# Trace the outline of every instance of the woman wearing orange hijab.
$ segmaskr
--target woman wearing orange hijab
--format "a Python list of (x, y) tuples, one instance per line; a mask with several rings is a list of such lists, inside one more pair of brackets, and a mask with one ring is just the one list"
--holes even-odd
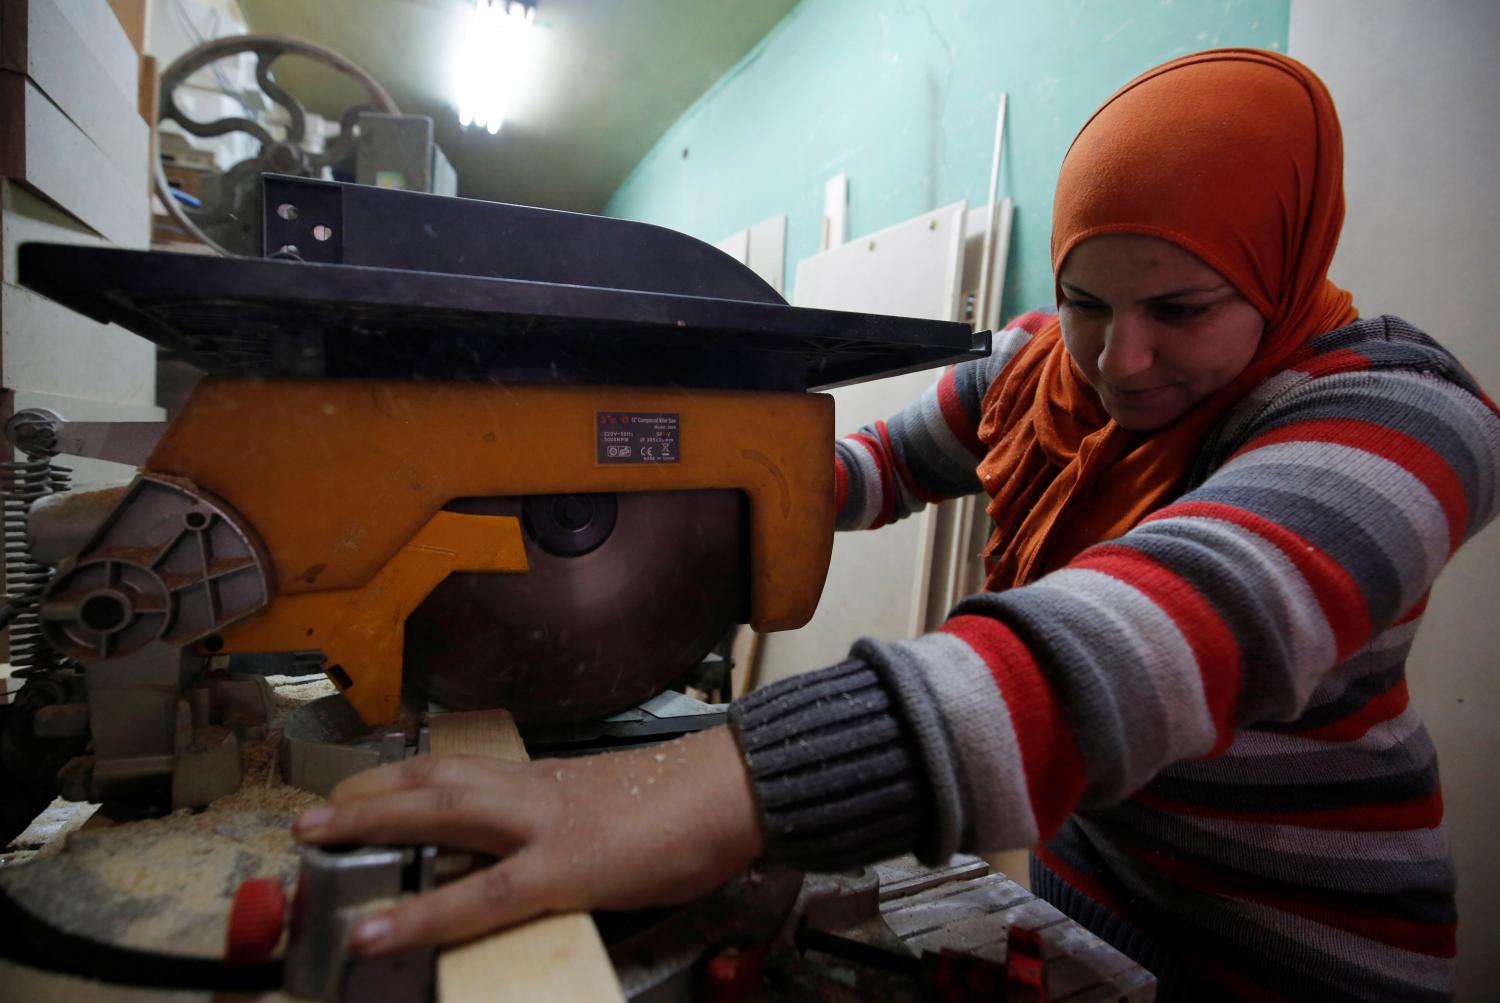
[(761, 854), (816, 871), (912, 852), (935, 864), (956, 851), (1034, 847), (1033, 888), (1159, 975), (1162, 998), (1445, 999), (1452, 991), (1454, 883), (1432, 745), (1405, 696), (1404, 659), (1431, 583), (1454, 549), (1491, 519), (1500, 501), (1500, 415), (1458, 364), (1429, 338), (1393, 317), (1359, 320), (1349, 296), (1326, 279), (1343, 215), (1340, 128), (1325, 88), (1304, 66), (1274, 53), (1224, 49), (1180, 58), (1132, 80), (1085, 125), (1065, 159), (1057, 189), (1052, 247), (1059, 313), (1026, 315), (998, 335), (993, 357), (955, 368), (918, 404), (837, 444), (841, 528), (880, 526), (937, 497), (984, 489), (995, 525), (988, 591), (961, 602), (940, 631), (907, 642), (858, 641), (846, 663), (758, 690), (732, 707), (732, 727), (564, 771), (437, 758), (360, 774), (298, 822), (304, 840), (442, 841), (506, 855), (494, 868), (369, 919), (355, 931), (355, 949), (370, 952), (464, 937), (548, 910), (680, 902), (716, 886)]

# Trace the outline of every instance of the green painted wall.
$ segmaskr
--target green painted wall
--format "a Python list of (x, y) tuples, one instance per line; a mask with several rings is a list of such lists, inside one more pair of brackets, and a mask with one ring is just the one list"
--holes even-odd
[(1048, 245), (1052, 194), (1057, 168), (1076, 131), (1100, 102), (1136, 73), (1178, 54), (1222, 45), (1287, 49), (1289, 0), (804, 0), (752, 52), (676, 122), (626, 179), (605, 208), (608, 214), (664, 225), (713, 242), (776, 213), (788, 213), (786, 286), (790, 291), (797, 261), (817, 250), (825, 179), (842, 171), (850, 177), (849, 234), (859, 236), (962, 198), (977, 206), (986, 199), (998, 94), (1010, 94), (1001, 190), (1015, 199), (1016, 212), (1004, 309), (1009, 314), (1052, 299)]

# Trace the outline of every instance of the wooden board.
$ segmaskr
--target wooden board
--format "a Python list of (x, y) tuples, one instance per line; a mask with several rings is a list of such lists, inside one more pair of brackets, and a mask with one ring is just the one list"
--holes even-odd
[[(127, 248), (143, 248), (149, 243), (150, 209), (144, 179), (145, 159), (127, 173), (109, 157), (25, 75), (0, 69), (0, 174), (26, 184), (114, 243)], [(132, 102), (126, 112), (144, 130)]]
[(819, 251), (826, 251), (841, 246), (847, 239), (849, 180), (847, 174), (841, 173), (830, 178), (825, 184), (824, 195), (824, 209), (821, 221)]
[(717, 242), (715, 246), (749, 268), (768, 283), (779, 294), (784, 295), (784, 263), (786, 223), (786, 214), (778, 214), (748, 228), (736, 232)]
[(157, 61), (154, 56), (141, 56), (137, 107), (141, 118), (148, 128), (148, 161), (146, 167), (146, 185), (148, 193), (154, 192), (155, 176), (154, 158), (158, 155), (156, 149), (159, 107), (159, 69)]
[(746, 262), (752, 271), (768, 282), (778, 294), (784, 295), (785, 238), (787, 218), (784, 213), (769, 218), (750, 227), (748, 231), (748, 252)]
[[(624, 995), (591, 917), (584, 912), (545, 917), (442, 953), (438, 961), (438, 1001), (442, 1003), (542, 1003), (561, 1000), (585, 1002), (624, 1001)], [(430, 751), (434, 754), (463, 754), (487, 756), (515, 762), (529, 759), (510, 713), (503, 710), (440, 714), (429, 719)]]
[(729, 699), (737, 699), (758, 686), (759, 664), (759, 655), (763, 636), (747, 624), (741, 624), (737, 629), (729, 651), (733, 664), (730, 683)]
[(7, 34), (13, 16), (16, 30), (0, 50), (0, 68), (27, 76), (58, 109), (113, 163), (116, 169), (144, 183), (149, 162), (149, 128), (139, 113), (137, 76), (133, 69), (128, 81), (113, 80), (61, 10), (50, 0), (0, 0), (7, 18)]
[(0, 357), (3, 361), (3, 385), (8, 389), (33, 391), (105, 402), (148, 405), (154, 402), (156, 346), (118, 326), (102, 325), (22, 287), (0, 284)]
[(717, 242), (716, 247), (742, 264), (747, 264), (749, 256), (749, 229), (742, 229)]
[(445, 713), (429, 719), (430, 753), (437, 755), (475, 755), (515, 762), (527, 762), (529, 758), (512, 717), (506, 710)]
[(139, 53), (107, 0), (27, 0), (55, 4), (72, 25), (85, 46), (127, 98), (133, 98), (136, 92)]
[(107, 247), (111, 244), (98, 234), (55, 206), (16, 182), (0, 177), (0, 257), (4, 258), (0, 270), (0, 281), (12, 285), (18, 285), (17, 250), (21, 244), (32, 241), (76, 244), (95, 247)]

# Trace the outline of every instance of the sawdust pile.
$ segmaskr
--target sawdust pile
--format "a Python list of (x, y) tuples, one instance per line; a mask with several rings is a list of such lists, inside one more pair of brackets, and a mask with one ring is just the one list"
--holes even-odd
[(276, 876), (291, 895), (299, 862), (289, 826), (298, 812), (321, 798), (283, 784), (275, 761), (286, 716), (297, 706), (334, 692), (328, 680), (294, 680), (272, 677), (276, 706), (263, 738), (241, 745), (242, 788), (198, 811), (182, 810), (161, 818), (77, 829), (24, 864), (0, 870), (0, 879), (16, 901), (69, 931), (124, 946), (210, 957), (222, 956), (229, 903), (242, 879)]

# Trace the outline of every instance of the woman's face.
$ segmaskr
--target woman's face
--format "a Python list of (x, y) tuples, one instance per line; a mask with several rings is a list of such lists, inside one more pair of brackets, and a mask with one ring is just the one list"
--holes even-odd
[(1157, 238), (1135, 235), (1108, 235), (1086, 239), (1069, 253), (1058, 279), (1064, 296), (1059, 312), (1064, 343), (1075, 364), (1099, 396), (1107, 413), (1122, 427), (1138, 431), (1161, 428), (1234, 379), (1253, 358), (1265, 327), (1263, 316), (1216, 271), (1179, 245)]

